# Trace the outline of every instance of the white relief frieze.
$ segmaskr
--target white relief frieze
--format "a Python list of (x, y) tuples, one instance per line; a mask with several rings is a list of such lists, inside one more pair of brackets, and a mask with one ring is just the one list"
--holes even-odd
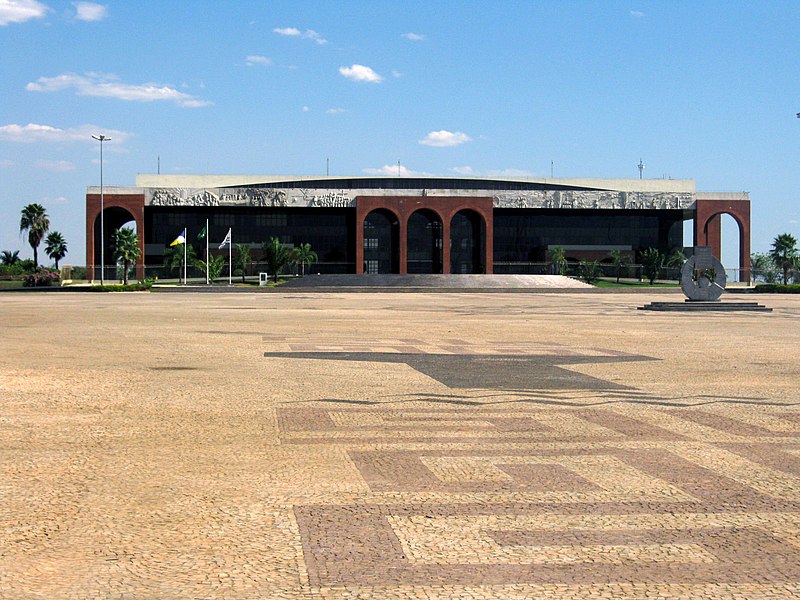
[(634, 192), (596, 191), (552, 191), (537, 190), (533, 191), (503, 192), (494, 195), (494, 207), (499, 208), (538, 208), (571, 209), (690, 209), (694, 201), (694, 195), (690, 193)]
[[(403, 190), (400, 195), (396, 189), (336, 190), (297, 188), (240, 188), (189, 189), (185, 188), (149, 188), (145, 190), (146, 203), (152, 206), (222, 206), (347, 208), (356, 206), (355, 197), (360, 195), (369, 196), (424, 195), (424, 190)], [(544, 209), (569, 209), (646, 210), (691, 209), (696, 198), (693, 193), (677, 192), (630, 192), (595, 190), (539, 190), (502, 192), (483, 190), (436, 190), (437, 195), (464, 197), (473, 196), (478, 197), (493, 196), (495, 208)]]

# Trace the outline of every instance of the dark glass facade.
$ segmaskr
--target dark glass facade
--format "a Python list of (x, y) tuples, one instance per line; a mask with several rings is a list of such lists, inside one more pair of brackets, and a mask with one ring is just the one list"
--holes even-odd
[(414, 213), (409, 219), (407, 227), (408, 245), (408, 260), (407, 273), (412, 274), (442, 274), (442, 222), (432, 211), (422, 210)]
[(320, 259), (313, 266), (314, 272), (327, 273), (355, 273), (355, 213), (352, 209), (340, 208), (280, 208), (226, 207), (196, 208), (178, 207), (150, 207), (145, 212), (145, 232), (146, 264), (159, 265), (164, 252), (157, 247), (167, 246), (186, 226), (188, 242), (194, 245), (200, 257), (206, 243), (196, 237), (209, 219), (209, 242), (213, 254), (229, 229), (232, 228), (234, 244), (242, 243), (251, 245), (255, 260), (261, 256), (261, 244), (274, 236), (285, 244), (294, 245), (309, 243)]
[(558, 210), (495, 209), (494, 214), (494, 261), (504, 263), (545, 261), (548, 246), (629, 246), (634, 252), (648, 247), (655, 247), (664, 252), (683, 245), (683, 212), (679, 210), (635, 211), (616, 210), (612, 211)]
[(460, 211), (453, 217), (450, 227), (450, 236), (451, 240), (450, 251), (450, 272), (456, 274), (464, 274), (485, 273), (485, 258), (483, 254), (483, 241), (485, 237), (485, 229), (481, 217), (473, 211)]
[(366, 218), (364, 224), (364, 273), (369, 274), (399, 273), (399, 224), (396, 218), (391, 212), (383, 210), (374, 210)]
[[(145, 263), (154, 266), (161, 264), (165, 248), (186, 226), (188, 240), (202, 257), (204, 242), (196, 237), (209, 218), (211, 253), (218, 253), (217, 247), (230, 227), (233, 231), (233, 242), (249, 244), (255, 261), (260, 259), (262, 243), (274, 236), (289, 246), (309, 243), (320, 258), (312, 270), (322, 273), (356, 273), (356, 212), (354, 208), (151, 207), (145, 211)], [(546, 262), (548, 246), (577, 246), (602, 252), (604, 247), (628, 247), (633, 253), (653, 246), (664, 252), (683, 245), (683, 210), (664, 210), (495, 209), (493, 215), (493, 270), (497, 273), (529, 273), (530, 263)], [(364, 223), (364, 273), (400, 273), (400, 244), (407, 244), (407, 273), (443, 273), (443, 226), (435, 212), (425, 209), (415, 212), (407, 222), (407, 240), (399, 240), (399, 222), (391, 212), (381, 209), (370, 212)], [(465, 210), (456, 214), (450, 224), (450, 273), (482, 273), (487, 271), (484, 252), (485, 224), (476, 212)], [(584, 258), (578, 250), (572, 258)]]

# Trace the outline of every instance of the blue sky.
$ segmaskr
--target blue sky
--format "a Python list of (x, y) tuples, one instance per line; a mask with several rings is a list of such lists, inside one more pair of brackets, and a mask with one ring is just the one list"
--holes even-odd
[[(387, 170), (429, 174), (549, 176), (552, 160), (555, 177), (637, 177), (640, 157), (646, 165), (645, 177), (694, 178), (699, 191), (749, 191), (752, 195), (753, 251), (766, 251), (775, 235), (786, 231), (800, 237), (800, 103), (800, 2), (503, 1), (278, 1), (64, 2), (53, 0), (0, 0), (0, 248), (32, 253), (18, 231), (20, 208), (34, 201), (46, 205), (53, 228), (65, 234), (71, 251), (64, 263), (84, 263), (84, 198), (87, 185), (99, 185), (99, 148), (91, 133), (105, 133), (104, 176), (107, 185), (134, 185), (135, 174), (156, 172), (159, 155), (162, 173), (248, 173), (302, 175), (324, 174), (329, 158), (331, 175), (364, 175)], [(726, 241), (734, 235), (732, 221), (723, 224)], [(726, 242), (722, 261), (733, 264)]]

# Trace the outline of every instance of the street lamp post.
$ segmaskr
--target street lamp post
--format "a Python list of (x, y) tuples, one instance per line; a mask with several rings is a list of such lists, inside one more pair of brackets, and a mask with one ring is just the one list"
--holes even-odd
[(103, 141), (110, 141), (111, 138), (101, 134), (102, 135), (92, 135), (92, 138), (100, 142), (100, 210), (101, 230), (100, 241), (101, 249), (100, 266), (101, 268), (100, 273), (101, 285), (104, 285), (104, 197), (103, 174)]

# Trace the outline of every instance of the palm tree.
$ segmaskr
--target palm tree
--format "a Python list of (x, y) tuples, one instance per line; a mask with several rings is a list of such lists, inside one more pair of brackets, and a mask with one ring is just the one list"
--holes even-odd
[(252, 262), (252, 258), (249, 245), (245, 244), (235, 244), (235, 247), (237, 254), (234, 260), (234, 268), (241, 271), (242, 283), (246, 283), (246, 273), (248, 265)]
[(788, 284), (788, 276), (790, 270), (797, 267), (800, 262), (800, 256), (798, 256), (797, 239), (789, 233), (785, 233), (777, 236), (774, 240), (769, 254), (775, 264), (782, 270), (783, 276), (783, 285)]
[[(166, 248), (163, 259), (163, 266), (172, 273), (177, 269), (179, 272), (179, 278), (182, 278), (184, 262), (184, 244), (177, 244), (177, 245)], [(197, 260), (196, 252), (193, 246), (189, 244), (186, 249), (187, 264), (195, 264)]]
[(653, 285), (660, 273), (663, 263), (664, 258), (657, 248), (650, 247), (641, 252), (641, 261), (645, 275), (649, 280), (650, 285)]
[(15, 264), (20, 261), (19, 255), (19, 251), (13, 251), (4, 250), (0, 255), (0, 264), (7, 266), (11, 266)]
[(751, 270), (753, 282), (756, 282), (759, 276), (766, 283), (775, 283), (778, 277), (777, 267), (769, 254), (757, 253), (751, 254)]
[(678, 275), (676, 279), (680, 280), (680, 270), (683, 265), (687, 259), (684, 253), (679, 248), (675, 248), (671, 253), (665, 260), (664, 265), (665, 266), (672, 269), (676, 269)]
[(48, 234), (46, 241), (45, 253), (55, 262), (55, 269), (59, 268), (58, 261), (64, 258), (68, 251), (67, 244), (62, 234), (57, 231), (53, 231)]
[(551, 248), (548, 254), (548, 257), (552, 267), (553, 274), (560, 275), (565, 272), (568, 264), (566, 258), (564, 249), (560, 246), (556, 246)]
[(193, 261), (193, 265), (197, 268), (205, 272), (207, 270), (210, 283), (214, 283), (216, 279), (218, 279), (225, 267), (225, 258), (223, 254), (209, 257), (208, 263), (201, 260), (197, 260)]
[(127, 285), (128, 281), (128, 272), (131, 263), (135, 263), (142, 253), (139, 247), (138, 235), (130, 228), (121, 228), (114, 233), (112, 241), (112, 245), (114, 250), (114, 256), (117, 262), (123, 264), (123, 283)]
[(33, 250), (33, 257), (35, 266), (39, 266), (38, 257), (38, 247), (45, 235), (49, 229), (50, 223), (45, 208), (41, 205), (37, 203), (26, 205), (21, 211), (20, 230), (20, 234), (27, 231), (28, 241)]
[(279, 239), (273, 236), (269, 241), (263, 243), (262, 248), (264, 256), (264, 261), (267, 265), (268, 270), (273, 273), (273, 281), (278, 282), (278, 276), (291, 261), (291, 251), (279, 241)]
[(306, 263), (310, 266), (319, 259), (317, 253), (312, 250), (310, 243), (303, 243), (293, 249), (292, 256), (292, 260), (295, 264), (299, 264), (301, 267), (301, 276), (304, 276), (305, 268)]
[(627, 265), (629, 262), (629, 257), (620, 250), (614, 250), (610, 252), (610, 257), (616, 271), (616, 283), (619, 284), (620, 280), (621, 273), (622, 267)]

